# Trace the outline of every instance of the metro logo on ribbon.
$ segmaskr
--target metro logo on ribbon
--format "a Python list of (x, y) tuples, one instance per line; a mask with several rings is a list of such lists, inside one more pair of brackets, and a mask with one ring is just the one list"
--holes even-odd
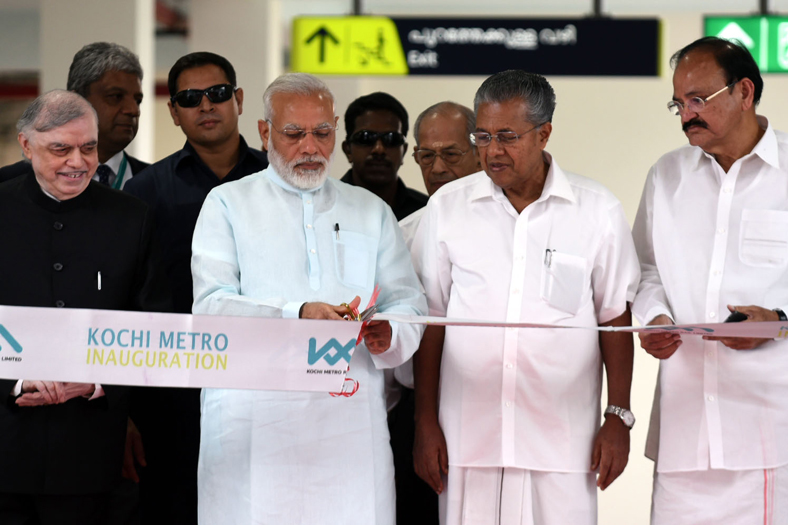
[[(16, 353), (21, 353), (23, 349), (21, 345), (18, 342), (4, 326), (0, 323), (0, 335)], [(3, 348), (3, 345), (0, 343), (0, 352)], [(10, 358), (13, 359), (20, 359), (18, 358)]]
[[(321, 357), (330, 365), (335, 365), (341, 359), (345, 359), (349, 365), (352, 355), (352, 351), (356, 345), (355, 340), (350, 340), (346, 345), (342, 345), (340, 342), (333, 338), (328, 341), (320, 350), (317, 350), (317, 340), (311, 337), (309, 341), (308, 360), (308, 364), (313, 365), (317, 363)], [(333, 355), (328, 354), (331, 349), (337, 350)]]

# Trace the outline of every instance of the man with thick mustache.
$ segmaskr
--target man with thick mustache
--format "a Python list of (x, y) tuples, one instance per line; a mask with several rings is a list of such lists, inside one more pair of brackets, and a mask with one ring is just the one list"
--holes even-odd
[[(427, 306), (392, 210), (381, 200), (369, 192), (327, 177), (337, 134), (333, 94), (322, 81), (308, 74), (292, 73), (277, 78), (264, 93), (265, 119), (259, 121), (260, 134), (271, 164), (268, 169), (210, 192), (201, 211), (193, 239), (194, 314), (342, 320), (349, 310), (340, 303), (366, 304), (378, 283), (381, 291), (377, 301), (380, 311), (420, 316)], [(382, 370), (400, 365), (413, 354), (422, 332), (419, 326), (372, 322), (362, 332), (364, 343), (356, 348), (349, 373), (359, 387), (351, 396), (332, 397), (327, 393), (276, 392), (205, 389), (203, 398), (199, 482), (199, 516), (201, 524), (332, 523), (394, 524), (394, 472), (387, 428)]]
[[(641, 323), (654, 325), (712, 323), (725, 320), (733, 310), (745, 315), (745, 321), (785, 321), (788, 308), (788, 135), (774, 129), (769, 121), (755, 112), (764, 87), (756, 61), (741, 44), (707, 36), (688, 45), (673, 55), (673, 96), (667, 108), (679, 118), (690, 144), (662, 156), (649, 172), (633, 231), (643, 273), (633, 311)], [(646, 454), (656, 462), (651, 523), (677, 525), (693, 523), (786, 523), (788, 500), (788, 344), (783, 340), (741, 338), (683, 337), (671, 334), (640, 335), (641, 345), (661, 362)]]
[[(155, 215), (155, 231), (162, 247), (164, 268), (171, 287), (175, 312), (191, 313), (192, 281), (190, 267), (192, 233), (203, 201), (213, 188), (264, 169), (268, 165), (264, 152), (248, 147), (238, 128), (238, 120), (243, 108), (243, 89), (237, 87), (235, 68), (223, 57), (209, 52), (196, 52), (181, 57), (169, 71), (168, 86), (171, 98), (168, 103), (173, 122), (182, 129), (187, 139), (184, 148), (156, 163), (130, 181), (124, 190), (148, 203)], [(197, 462), (199, 450), (199, 389), (147, 388), (138, 393), (140, 410), (135, 412), (135, 420), (145, 442), (147, 466), (141, 480), (141, 510), (145, 523), (194, 524), (197, 520)]]
[(351, 167), (341, 180), (347, 183), (365, 188), (384, 200), (393, 210), (397, 220), (401, 220), (426, 205), (428, 197), (420, 192), (407, 187), (397, 174), (407, 150), (408, 114), (400, 102), (391, 95), (381, 92), (377, 92), (357, 98), (348, 106), (344, 119), (347, 136), (341, 147)]

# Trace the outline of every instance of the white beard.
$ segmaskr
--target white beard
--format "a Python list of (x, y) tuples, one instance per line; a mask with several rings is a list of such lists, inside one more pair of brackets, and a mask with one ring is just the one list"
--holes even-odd
[[(327, 159), (321, 156), (315, 155), (298, 158), (288, 162), (274, 147), (270, 136), (267, 145), (268, 160), (270, 164), (276, 172), (285, 182), (294, 187), (301, 190), (309, 190), (317, 188), (323, 184), (328, 175), (329, 169), (334, 157), (334, 153)], [(298, 164), (307, 162), (319, 162), (323, 165), (318, 169), (314, 170), (308, 170), (296, 167)]]

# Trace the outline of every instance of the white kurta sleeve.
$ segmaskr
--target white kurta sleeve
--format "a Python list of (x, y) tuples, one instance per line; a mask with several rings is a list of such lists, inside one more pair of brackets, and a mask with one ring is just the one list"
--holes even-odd
[(411, 255), (414, 267), (425, 291), (430, 316), (446, 316), (451, 286), (451, 266), (445, 244), (439, 241), (439, 202), (431, 199), (428, 203), (426, 211), (417, 229), (411, 248)]
[[(410, 315), (424, 315), (427, 309), (426, 300), (421, 289), (412, 264), (410, 255), (391, 209), (386, 208), (382, 218), (381, 232), (376, 263), (376, 273), (381, 291), (377, 304), (380, 312)], [(418, 324), (392, 323), (392, 345), (384, 354), (370, 355), (377, 369), (397, 367), (407, 361), (417, 350), (425, 326)]]
[(641, 324), (645, 325), (659, 315), (663, 314), (673, 319), (668, 299), (661, 280), (655, 257), (653, 239), (653, 212), (656, 172), (656, 168), (652, 167), (648, 175), (633, 228), (633, 237), (635, 246), (640, 263), (641, 273), (641, 279), (633, 306), (633, 313)]
[(241, 295), (240, 271), (236, 241), (230, 214), (227, 205), (216, 191), (212, 191), (205, 200), (196, 224), (192, 242), (192, 254), (191, 267), (193, 278), (194, 301), (192, 311), (197, 314), (272, 317), (288, 317), (287, 312), (298, 311), (302, 302), (289, 302), (283, 298), (275, 298), (260, 300)]
[(602, 324), (612, 320), (624, 313), (628, 302), (634, 301), (640, 277), (640, 269), (630, 230), (621, 204), (616, 200), (608, 210), (609, 219), (602, 235), (592, 271), (592, 282), (595, 308), (598, 323)]

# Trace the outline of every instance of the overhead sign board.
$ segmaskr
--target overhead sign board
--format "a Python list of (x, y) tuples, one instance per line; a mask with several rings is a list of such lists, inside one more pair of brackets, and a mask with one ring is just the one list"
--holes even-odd
[(295, 19), (292, 33), (291, 64), (294, 71), (308, 72), (318, 74), (377, 75), (406, 75), (408, 71), (396, 26), (391, 19), (384, 17), (300, 17)]
[(611, 76), (656, 76), (659, 72), (659, 50), (660, 24), (658, 19), (609, 19), (605, 18), (549, 19), (394, 18), (379, 17), (300, 17), (293, 20), (291, 66), (292, 70), (320, 74), (371, 75), (490, 75), (506, 69), (521, 69), (546, 75)]
[(716, 36), (722, 38), (741, 42), (750, 52), (763, 73), (783, 73), (788, 72), (788, 17), (767, 16), (737, 17), (710, 16), (705, 18), (704, 31), (706, 36)]

